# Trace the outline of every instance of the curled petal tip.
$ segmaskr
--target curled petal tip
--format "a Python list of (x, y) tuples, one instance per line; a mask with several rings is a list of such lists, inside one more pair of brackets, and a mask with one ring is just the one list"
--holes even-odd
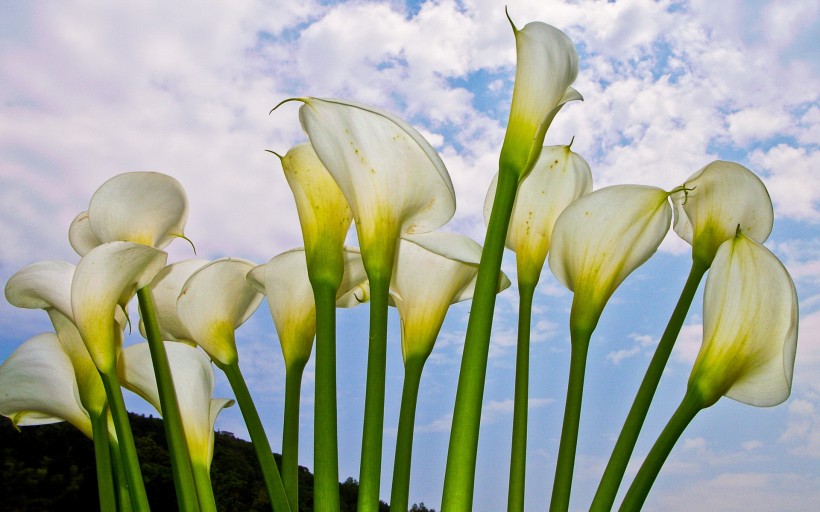
[(305, 103), (307, 103), (307, 98), (295, 97), (291, 98), (288, 98), (284, 100), (283, 100), (276, 105), (269, 111), (269, 115), (279, 108), (282, 105), (289, 102), (298, 101)]

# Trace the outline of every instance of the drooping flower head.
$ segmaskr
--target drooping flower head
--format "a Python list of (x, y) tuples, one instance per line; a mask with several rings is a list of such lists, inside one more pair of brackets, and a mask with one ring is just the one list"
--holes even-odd
[(92, 438), (92, 426), (88, 413), (81, 404), (78, 387), (73, 367), (56, 334), (52, 333), (44, 333), (31, 338), (18, 347), (0, 367), (0, 414), (9, 417), (15, 426), (38, 425), (67, 421), (76, 427), (88, 437)]
[(707, 408), (723, 395), (741, 402), (757, 406), (773, 406), (785, 401), (790, 394), (798, 330), (798, 303), (794, 284), (782, 263), (767, 249), (742, 232), (720, 245), (709, 272), (704, 292), (703, 344), (694, 365), (689, 381), (690, 390), (696, 391)]
[[(391, 282), (390, 291), (391, 302), (398, 310), (401, 321), (402, 341), (402, 351), (405, 362), (410, 358), (426, 359), (432, 350), (448, 309), (451, 304), (472, 298), (482, 250), (480, 245), (468, 237), (452, 233), (431, 232), (417, 235), (409, 235), (401, 240), (396, 264)], [(501, 274), (498, 292), (511, 285), (505, 275)]]
[(194, 342), (205, 350), (214, 361), (225, 366), (232, 366), (238, 364), (238, 356), (235, 339), (235, 330), (245, 322), (256, 310), (264, 297), (245, 279), (249, 271), (258, 265), (242, 258), (222, 258), (205, 265), (191, 275), (185, 284), (177, 301), (177, 308), (179, 319), (190, 334)]
[[(234, 401), (230, 399), (212, 398), (214, 389), (214, 373), (210, 359), (200, 348), (180, 343), (164, 342), (179, 407), (185, 440), (192, 463), (209, 467), (213, 456), (214, 434), (214, 424), (219, 413), (226, 407), (233, 405)], [(124, 387), (134, 392), (150, 403), (162, 415), (162, 409), (149, 347), (147, 343), (138, 343), (124, 349), (118, 363), (118, 372)]]
[(714, 161), (689, 177), (680, 189), (671, 196), (675, 214), (674, 229), (678, 235), (693, 246), (693, 257), (701, 260), (708, 266), (714, 258), (719, 246), (725, 241), (734, 237), (737, 229), (759, 243), (765, 242), (772, 230), (774, 217), (771, 200), (764, 184), (754, 173), (739, 164), (723, 161)]
[[(267, 296), (270, 310), (281, 346), (286, 367), (304, 366), (310, 356), (316, 331), (316, 313), (314, 295), (308, 276), (305, 253), (304, 249), (294, 249), (274, 257), (267, 263), (256, 267), (248, 273), (248, 280), (259, 291)], [(343, 282), (337, 293), (337, 307), (351, 307), (366, 302), (368, 298), (367, 278), (361, 260), (359, 252), (353, 248), (346, 248), (344, 253), (345, 265)]]
[(557, 219), (553, 232), (552, 247), (549, 254), (549, 265), (555, 276), (574, 293), (571, 317), (571, 329), (580, 329), (590, 332), (594, 329), (607, 301), (624, 279), (654, 253), (669, 230), (672, 214), (667, 192), (658, 188), (638, 185), (618, 185), (601, 189), (582, 197), (568, 206)]

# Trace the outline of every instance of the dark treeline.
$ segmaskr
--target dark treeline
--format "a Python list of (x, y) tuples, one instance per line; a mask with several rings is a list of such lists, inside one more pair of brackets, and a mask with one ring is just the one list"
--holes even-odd
[[(0, 419), (0, 509), (7, 511), (21, 511), (90, 510), (99, 509), (93, 448), (92, 442), (67, 423), (29, 427), (24, 427), (18, 432), (6, 418)], [(252, 445), (226, 432), (217, 432), (211, 473), (216, 503), (221, 512), (271, 511), (270, 504)], [(153, 511), (177, 511), (176, 499), (162, 421), (149, 416), (131, 415), (131, 421), (149, 500)], [(313, 511), (313, 475), (304, 467), (299, 467), (299, 512)], [(358, 483), (350, 477), (340, 487), (340, 512), (355, 512), (358, 493)], [(411, 512), (436, 512), (422, 503), (412, 507)], [(389, 506), (382, 502), (379, 511), (389, 512)]]

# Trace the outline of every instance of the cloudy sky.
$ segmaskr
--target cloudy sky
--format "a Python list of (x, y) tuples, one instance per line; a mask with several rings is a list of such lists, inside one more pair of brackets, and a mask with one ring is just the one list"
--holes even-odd
[[(268, 113), (281, 100), (295, 96), (342, 97), (383, 108), (410, 120), (440, 152), (455, 185), (459, 210), (447, 228), (483, 240), (482, 204), (497, 163), (508, 111), (515, 65), (514, 37), (497, 0), (360, 1), (112, 2), (74, 0), (56, 3), (4, 2), (0, 8), (0, 274), (2, 281), (27, 264), (44, 259), (78, 260), (67, 242), (67, 227), (102, 182), (121, 171), (156, 170), (175, 176), (186, 189), (191, 203), (187, 233), (203, 257), (241, 256), (261, 263), (302, 243), (291, 197), (277, 159), (263, 150), (282, 152), (303, 139), (294, 103)], [(509, 13), (519, 27), (536, 19), (559, 27), (573, 39), (582, 59), (576, 87), (586, 98), (563, 109), (547, 136), (547, 144), (572, 144), (591, 164), (596, 188), (617, 183), (640, 183), (671, 189), (713, 159), (735, 160), (760, 174), (775, 204), (775, 230), (766, 244), (783, 260), (796, 282), (802, 312), (792, 398), (776, 408), (758, 409), (724, 399), (700, 414), (681, 438), (650, 495), (646, 510), (685, 511), (696, 501), (700, 510), (745, 511), (807, 510), (820, 501), (820, 104), (820, 4), (815, 0), (574, 1), (508, 0)], [(685, 279), (690, 259), (687, 246), (671, 235), (653, 259), (627, 279), (606, 310), (591, 345), (572, 508), (586, 510), (638, 384)], [(570, 295), (545, 269), (536, 297), (533, 333), (527, 509), (543, 511), (548, 500), (560, 432), (569, 351), (567, 325)], [(422, 379), (410, 500), (439, 508), (450, 420), (469, 304), (454, 306)], [(475, 504), (477, 511), (498, 511), (505, 507), (513, 390), (516, 289), (500, 295), (488, 369)], [(357, 478), (365, 377), (367, 307), (339, 312), (340, 476)], [(265, 305), (239, 332), (240, 364), (249, 379), (275, 450), (280, 448), (284, 380), (282, 359)], [(635, 454), (641, 460), (679, 401), (700, 342), (701, 305), (696, 298)], [(397, 316), (392, 311), (390, 332), (382, 497), (388, 498), (402, 375)], [(28, 337), (51, 328), (44, 313), (16, 309), (0, 303), (0, 361)], [(312, 361), (304, 385), (300, 463), (312, 468)], [(238, 410), (227, 410), (216, 428), (247, 436)], [(169, 248), (171, 262), (193, 256), (182, 242)], [(150, 408), (131, 395), (131, 408), (148, 414)], [(514, 281), (515, 261), (507, 254), (504, 269)], [(231, 396), (223, 379), (216, 394)]]

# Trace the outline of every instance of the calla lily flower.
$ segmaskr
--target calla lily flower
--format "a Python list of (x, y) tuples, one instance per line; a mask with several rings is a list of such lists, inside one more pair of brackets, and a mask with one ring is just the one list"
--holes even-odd
[(671, 196), (675, 214), (674, 231), (693, 246), (693, 255), (709, 265), (722, 242), (734, 238), (738, 226), (743, 233), (759, 243), (765, 242), (772, 230), (774, 217), (771, 200), (764, 184), (754, 173), (739, 164), (723, 161), (715, 161), (704, 167), (688, 178), (681, 188)]
[[(185, 283), (190, 276), (209, 262), (203, 259), (189, 259), (174, 263), (165, 267), (157, 274), (149, 285), (153, 299), (160, 331), (160, 337), (164, 340), (194, 344), (192, 336), (180, 319), (177, 310), (177, 301)], [(146, 337), (144, 324), (141, 318), (140, 325), (140, 332)]]
[[(256, 267), (247, 274), (247, 279), (260, 292), (267, 296), (270, 310), (281, 345), (286, 367), (303, 366), (309, 359), (316, 330), (316, 312), (313, 292), (308, 276), (304, 249), (295, 249), (281, 254), (273, 258), (267, 263)], [(367, 280), (359, 252), (353, 248), (345, 248), (345, 272), (342, 284), (337, 293), (337, 307), (351, 307), (367, 301)]]
[(88, 437), (92, 438), (92, 425), (88, 413), (81, 404), (78, 387), (73, 367), (56, 334), (52, 333), (45, 333), (33, 337), (19, 346), (0, 367), (0, 413), (10, 418), (15, 426), (38, 425), (67, 421), (76, 427)]
[(531, 22), (519, 31), (510, 20), (516, 39), (517, 65), (509, 121), (500, 157), (500, 169), (510, 168), (520, 179), (528, 174), (538, 160), (548, 128), (555, 116), (565, 103), (574, 100), (583, 100), (582, 96), (570, 86), (578, 75), (578, 54), (571, 40), (559, 29), (541, 22)]
[[(180, 343), (164, 342), (174, 383), (185, 437), (192, 463), (199, 464), (209, 468), (213, 457), (214, 425), (219, 412), (235, 403), (232, 399), (212, 398), (214, 387), (214, 374), (210, 359), (206, 353), (199, 348)], [(123, 385), (146, 400), (162, 415), (162, 410), (148, 343), (140, 343), (124, 348), (118, 363), (118, 372)]]
[(87, 211), (79, 213), (72, 222), (69, 228), (69, 243), (78, 255), (83, 256), (92, 249), (102, 243), (92, 229), (89, 220), (89, 216)]
[[(544, 146), (538, 161), (531, 172), (522, 179), (517, 192), (506, 240), (506, 246), (516, 253), (518, 279), (535, 284), (538, 280), (551, 244), (552, 233), (555, 222), (560, 214), (569, 204), (592, 190), (592, 175), (588, 163), (568, 146)], [(491, 212), (498, 179), (496, 174), (489, 188), (485, 202), (484, 215), (487, 223)]]
[(128, 242), (109, 242), (94, 248), (82, 257), (74, 273), (71, 288), (71, 303), (75, 323), (98, 370), (104, 373), (116, 371), (116, 361), (122, 346), (122, 332), (115, 317), (118, 306), (124, 311), (137, 290), (147, 285), (165, 265), (167, 254), (150, 246)]
[(671, 207), (668, 201), (669, 193), (659, 188), (635, 185), (618, 185), (598, 190), (580, 198), (567, 207), (555, 223), (549, 259), (550, 268), (556, 277), (575, 294), (570, 318), (571, 330), (580, 329), (588, 333), (592, 332), (607, 301), (624, 279), (654, 253), (669, 229), (672, 217)]
[(794, 284), (781, 262), (767, 249), (744, 233), (738, 235), (723, 243), (718, 250), (707, 278), (704, 294), (704, 341), (690, 376), (689, 387), (703, 398), (704, 406), (709, 406), (723, 395), (744, 403), (757, 406), (773, 406), (785, 401), (790, 393), (798, 331), (798, 303)]
[(222, 258), (203, 266), (187, 280), (177, 301), (177, 308), (179, 319), (191, 335), (192, 339), (208, 353), (214, 361), (227, 366), (237, 365), (238, 359), (234, 331), (240, 326), (256, 311), (263, 297), (246, 279), (248, 272), (258, 265), (250, 261), (238, 258)]
[[(401, 240), (390, 289), (391, 304), (397, 308), (401, 321), (402, 351), (405, 362), (412, 358), (426, 359), (430, 353), (450, 305), (465, 300), (472, 298), (482, 250), (480, 245), (468, 237), (453, 233), (433, 232), (407, 236)], [(510, 286), (509, 280), (502, 272), (498, 292)]]
[[(184, 238), (184, 227), (188, 213), (187, 197), (184, 190), (177, 180), (167, 175), (154, 172), (132, 172), (117, 175), (102, 184), (92, 197), (87, 214), (89, 227), (94, 236), (102, 243), (117, 241), (126, 241), (148, 245), (161, 249), (169, 245), (174, 238)], [(86, 240), (85, 244), (77, 243), (81, 248), (87, 246), (88, 242), (93, 240), (88, 233), (88, 229), (82, 226), (82, 213), (73, 224), (78, 239)]]
[(337, 183), (348, 203), (356, 223), (360, 245), (366, 268), (373, 253), (394, 252), (400, 234), (426, 232), (438, 228), (451, 218), (455, 210), (455, 194), (448, 172), (435, 150), (417, 131), (404, 121), (388, 113), (353, 102), (333, 99), (301, 98), (303, 104), (299, 112), (300, 121), (321, 161)]
[(32, 309), (44, 309), (49, 316), (66, 353), (69, 357), (73, 366), (83, 407), (95, 414), (101, 414), (107, 400), (99, 374), (73, 321), (73, 314), (71, 306), (71, 285), (76, 267), (68, 262), (54, 261), (45, 261), (32, 264), (13, 275), (6, 284), (5, 294), (8, 301), (18, 307)]
[[(350, 208), (338, 184), (324, 166), (311, 145), (306, 143), (293, 146), (281, 160), (285, 176), (293, 193), (303, 234), (308, 265), (315, 272), (322, 272), (322, 265), (326, 259), (337, 252), (341, 255), (341, 249), (353, 218)], [(338, 262), (341, 266), (341, 257)]]

